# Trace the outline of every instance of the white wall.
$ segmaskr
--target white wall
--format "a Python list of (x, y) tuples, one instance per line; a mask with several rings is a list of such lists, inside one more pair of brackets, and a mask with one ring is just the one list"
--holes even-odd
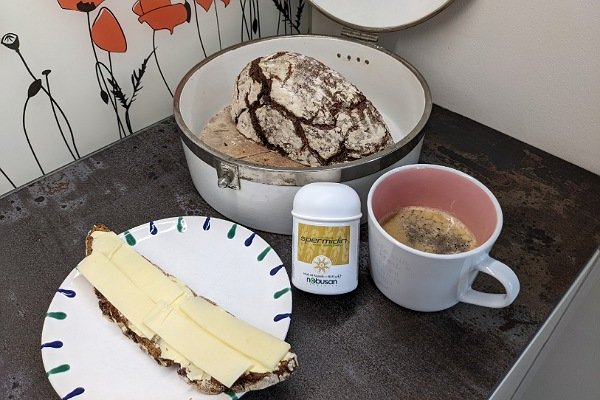
[[(75, 1), (14, 1), (0, 0), (0, 143), (0, 196), (64, 165), (94, 151), (173, 114), (173, 92), (184, 74), (204, 57), (203, 45), (208, 55), (224, 47), (254, 38), (289, 32), (278, 21), (282, 16), (271, 1), (253, 0), (248, 2), (215, 0), (207, 12), (193, 1), (178, 0), (171, 2), (173, 7), (185, 8), (185, 2), (190, 8), (171, 32), (164, 29), (156, 31), (132, 11), (133, 0), (94, 1), (100, 6), (89, 13), (68, 9)], [(111, 12), (128, 44), (125, 52), (106, 52), (90, 38), (88, 30), (99, 15), (108, 15), (106, 9)], [(125, 106), (112, 95), (105, 105), (99, 88), (112, 93), (108, 77), (112, 73), (129, 102), (135, 92), (135, 100), (129, 109), (131, 132), (126, 126)], [(255, 33), (245, 29), (244, 21), (252, 26), (251, 11), (259, 8)], [(153, 15), (163, 22), (170, 21), (169, 9), (165, 8)], [(144, 73), (137, 91), (133, 89), (132, 74), (140, 75), (143, 64)], [(11, 34), (18, 35), (18, 45), (4, 41)], [(144, 64), (155, 45), (157, 53)], [(104, 32), (117, 32), (116, 25), (110, 31), (105, 23)], [(101, 65), (102, 76), (96, 75), (96, 67)], [(41, 84), (44, 90), (29, 90), (33, 88)], [(291, 10), (299, 3), (295, 0)]]
[[(455, 0), (446, 10), (421, 25), (399, 32), (381, 35), (380, 44), (398, 53), (423, 73), (431, 88), (434, 103), (468, 117), (596, 173), (600, 175), (600, 0), (561, 1), (527, 0)], [(339, 33), (339, 27), (313, 10), (313, 33)]]

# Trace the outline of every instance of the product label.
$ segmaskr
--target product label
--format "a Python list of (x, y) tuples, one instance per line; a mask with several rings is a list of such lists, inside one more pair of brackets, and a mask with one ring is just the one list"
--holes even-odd
[(297, 246), (297, 259), (302, 262), (313, 265), (316, 271), (320, 273), (326, 273), (331, 266), (345, 265), (349, 264), (350, 250), (350, 226), (346, 225), (342, 226), (317, 226), (299, 223), (298, 225)]
[(306, 283), (309, 285), (338, 285), (338, 281), (341, 277), (342, 275), (341, 274), (318, 276), (314, 276), (313, 274), (309, 274), (309, 276), (306, 276)]

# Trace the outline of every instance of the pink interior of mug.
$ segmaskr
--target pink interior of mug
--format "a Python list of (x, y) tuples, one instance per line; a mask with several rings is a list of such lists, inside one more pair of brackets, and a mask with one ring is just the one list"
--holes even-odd
[(372, 195), (371, 205), (376, 221), (381, 222), (395, 213), (401, 208), (409, 206), (419, 206), (440, 209), (453, 215), (463, 222), (475, 236), (479, 245), (487, 241), (493, 234), (498, 221), (498, 217), (494, 203), (488, 194), (472, 180), (444, 169), (418, 167), (398, 171), (389, 175), (379, 182)]

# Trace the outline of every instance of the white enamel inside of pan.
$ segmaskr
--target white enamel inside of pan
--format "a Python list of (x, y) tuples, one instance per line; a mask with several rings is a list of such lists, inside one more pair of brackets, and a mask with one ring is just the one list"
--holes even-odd
[[(314, 36), (288, 36), (259, 41), (224, 52), (195, 70), (188, 78), (181, 90), (178, 110), (185, 125), (192, 133), (199, 134), (206, 125), (209, 119), (231, 102), (235, 79), (244, 66), (253, 59), (279, 51), (292, 51), (314, 57), (340, 73), (359, 88), (372, 102), (382, 115), (390, 130), (395, 142), (399, 142), (417, 126), (424, 114), (427, 104), (425, 88), (412, 70), (393, 56), (375, 48), (342, 39)], [(184, 149), (193, 181), (201, 196), (215, 209), (232, 220), (252, 228), (276, 233), (291, 234), (292, 222), (291, 213), (293, 198), (299, 186), (279, 186), (241, 180), (239, 190), (218, 187), (216, 168), (201, 160), (184, 144)], [(375, 174), (343, 183), (350, 185), (357, 190), (364, 207), (369, 187), (384, 170)], [(417, 162), (420, 153), (421, 143), (408, 154), (391, 167)], [(366, 207), (362, 214), (366, 217)]]

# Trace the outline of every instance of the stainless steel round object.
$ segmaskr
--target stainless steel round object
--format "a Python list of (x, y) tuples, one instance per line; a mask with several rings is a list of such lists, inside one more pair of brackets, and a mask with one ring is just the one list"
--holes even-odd
[(438, 14), (451, 4), (453, 0), (371, 0), (367, 1), (361, 0), (309, 0), (315, 8), (328, 17), (345, 26), (358, 31), (379, 32), (390, 32), (405, 29), (417, 25)]

